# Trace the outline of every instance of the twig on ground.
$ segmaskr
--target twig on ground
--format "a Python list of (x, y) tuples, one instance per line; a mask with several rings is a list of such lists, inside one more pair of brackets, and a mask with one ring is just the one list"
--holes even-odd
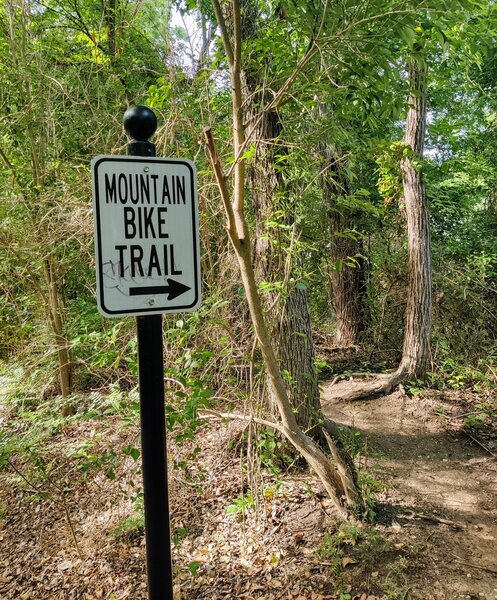
[(415, 516), (419, 517), (419, 518), (437, 523), (446, 525), (455, 529), (463, 529), (466, 527), (463, 525), (447, 519), (437, 517), (432, 515), (428, 515), (421, 513), (415, 513)]
[(409, 513), (399, 516), (404, 516), (412, 519), (417, 518), (426, 520), (431, 521), (435, 523), (442, 524), (446, 525), (455, 529), (463, 529), (466, 527), (463, 525), (450, 520), (434, 516), (435, 515), (429, 515), (422, 513), (418, 513), (414, 511), (409, 511)]
[(445, 419), (450, 420), (466, 417), (466, 416), (484, 414), (484, 411), (473, 411), (455, 415), (450, 416), (446, 415), (440, 413), (435, 410), (435, 414), (438, 416), (444, 417)]
[(477, 439), (470, 434), (466, 432), (464, 433), (473, 441), (492, 456), (497, 458), (497, 454), (496, 454), (493, 452), (487, 447)]
[(483, 570), (490, 573), (497, 574), (497, 569), (490, 567), (488, 567), (484, 565), (472, 563), (464, 560), (452, 553), (451, 553), (454, 558), (455, 561), (466, 566), (468, 566), (479, 570)]

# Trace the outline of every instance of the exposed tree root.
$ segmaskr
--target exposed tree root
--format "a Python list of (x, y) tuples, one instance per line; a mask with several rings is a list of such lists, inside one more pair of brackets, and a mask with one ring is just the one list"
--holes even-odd
[(335, 399), (339, 399), (345, 401), (352, 401), (372, 399), (391, 393), (394, 389), (405, 381), (408, 377), (407, 372), (396, 371), (394, 374), (379, 374), (374, 376), (367, 380), (351, 380), (339, 382), (330, 387), (328, 397)]

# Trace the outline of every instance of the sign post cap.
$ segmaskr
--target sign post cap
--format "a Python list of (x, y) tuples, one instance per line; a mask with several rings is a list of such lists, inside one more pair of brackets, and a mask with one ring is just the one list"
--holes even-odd
[(137, 105), (127, 109), (124, 115), (123, 121), (126, 132), (133, 140), (145, 142), (152, 136), (153, 136), (157, 128), (157, 119), (155, 113), (148, 106), (142, 105)]

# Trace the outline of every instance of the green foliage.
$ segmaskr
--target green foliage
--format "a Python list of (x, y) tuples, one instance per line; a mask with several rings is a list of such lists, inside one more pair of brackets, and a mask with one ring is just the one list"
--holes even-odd
[(193, 578), (197, 575), (198, 570), (202, 564), (198, 561), (192, 561), (187, 564), (187, 567)]
[(401, 159), (414, 156), (412, 150), (402, 141), (396, 141), (385, 148), (378, 156), (377, 161), (378, 166), (377, 175), (378, 173), (377, 185), (379, 192), (385, 203), (386, 208), (393, 204), (400, 204), (403, 197), (403, 192), (401, 168)]
[(345, 594), (346, 584), (344, 578), (344, 573), (347, 561), (345, 560), (347, 556), (351, 554), (355, 546), (363, 539), (368, 539), (368, 533), (360, 525), (344, 523), (335, 533), (324, 532), (322, 541), (316, 552), (320, 558), (328, 562), (333, 579), (333, 585), (336, 593), (341, 594)]
[(179, 527), (174, 530), (172, 537), (173, 541), (173, 542), (175, 546), (179, 546), (179, 545), (184, 538), (188, 536), (188, 531), (183, 527)]
[(382, 587), (385, 600), (404, 600), (407, 596), (410, 586), (408, 574), (408, 562), (405, 557), (401, 557), (389, 565), (388, 570), (382, 582)]
[(111, 480), (115, 479), (116, 475), (115, 471), (119, 459), (115, 451), (109, 450), (103, 452), (96, 450), (96, 444), (95, 440), (84, 440), (80, 442), (79, 441), (68, 451), (68, 456), (73, 458), (78, 462), (78, 467), (83, 473), (85, 479), (92, 477), (97, 473), (102, 472)]
[(360, 509), (359, 517), (366, 522), (374, 522), (376, 517), (376, 498), (378, 493), (383, 491), (385, 487), (383, 483), (375, 478), (373, 475), (366, 470), (360, 470), (357, 477), (358, 483), (358, 487), (360, 491), (363, 505)]
[(321, 544), (317, 549), (318, 556), (329, 564), (333, 579), (333, 584), (336, 594), (342, 594), (338, 597), (343, 598), (347, 596), (346, 568), (350, 564), (360, 566), (363, 572), (370, 573), (378, 568), (378, 563), (386, 558), (385, 574), (374, 580), (375, 587), (383, 594), (382, 598), (390, 600), (400, 600), (404, 598), (409, 586), (407, 574), (408, 563), (405, 557), (397, 557), (393, 562), (388, 558), (392, 550), (390, 542), (374, 529), (362, 525), (345, 523), (341, 525), (339, 529), (333, 533), (325, 532)]
[(139, 515), (134, 515), (125, 517), (113, 531), (113, 535), (117, 538), (130, 542), (131, 542), (137, 538), (141, 538), (144, 534), (145, 523), (143, 514)]
[[(374, 522), (376, 515), (375, 507), (377, 494), (383, 490), (385, 486), (381, 481), (377, 480), (373, 474), (365, 468), (356, 470), (357, 483), (362, 499), (362, 505), (358, 507), (358, 512), (357, 517), (366, 522)], [(368, 459), (369, 450), (363, 440), (360, 432), (351, 427), (342, 427), (340, 434), (340, 439), (345, 449), (355, 461), (357, 463), (362, 458)]]
[(270, 470), (274, 475), (279, 476), (284, 470), (289, 468), (295, 461), (295, 458), (290, 450), (286, 441), (276, 432), (272, 429), (268, 428), (263, 428), (259, 430), (256, 441), (256, 445), (259, 459), (261, 464)]
[(490, 397), (488, 399), (477, 402), (474, 405), (474, 412), (471, 413), (465, 416), (463, 423), (463, 427), (470, 431), (476, 431), (482, 429), (493, 420), (497, 419), (497, 400)]
[(132, 543), (139, 539), (143, 538), (145, 530), (145, 520), (144, 511), (143, 494), (140, 489), (132, 498), (132, 508), (131, 513), (122, 519), (112, 531), (112, 535), (117, 538), (128, 543)]
[(203, 382), (197, 379), (180, 377), (177, 381), (182, 385), (181, 389), (168, 393), (166, 399), (166, 425), (168, 430), (174, 433), (176, 442), (180, 444), (188, 439), (194, 439), (196, 429), (204, 423), (198, 417), (198, 410), (209, 405), (212, 392), (206, 388)]
[(232, 500), (231, 504), (227, 506), (226, 510), (227, 514), (232, 515), (238, 515), (242, 514), (251, 509), (255, 507), (255, 501), (254, 497), (250, 494), (242, 494), (242, 495)]

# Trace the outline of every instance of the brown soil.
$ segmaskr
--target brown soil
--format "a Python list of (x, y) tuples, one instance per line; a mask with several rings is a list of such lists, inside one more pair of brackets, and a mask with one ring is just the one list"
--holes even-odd
[(497, 467), (494, 435), (489, 435), (480, 443), (477, 431), (472, 435), (463, 433), (459, 417), (474, 409), (474, 397), (466, 398), (464, 393), (436, 394), (413, 398), (399, 392), (371, 401), (344, 403), (339, 396), (346, 393), (347, 383), (336, 386), (324, 385), (324, 411), (339, 422), (361, 431), (372, 456), (370, 467), (389, 485), (379, 504), (378, 519), (386, 528), (408, 531), (410, 538), (425, 545), (423, 552), (427, 561), (423, 569), (416, 569), (416, 559), (413, 564), (410, 593), (412, 598), (484, 598), (490, 600), (497, 598)]
[[(376, 493), (378, 525), (356, 527), (357, 537), (342, 528), (319, 484), (310, 474), (295, 469), (278, 477), (261, 468), (252, 473), (257, 488), (247, 508), (230, 515), (229, 510), (248, 489), (245, 446), (240, 443), (242, 424), (207, 424), (196, 440), (202, 450), (185, 470), (173, 466), (175, 461), (186, 459), (193, 446), (171, 447), (171, 514), (178, 542), (174, 550), (177, 597), (182, 600), (287, 599), (309, 600), (344, 599), (410, 599), (497, 598), (497, 492), (494, 438), (483, 439), (485, 449), (461, 433), (458, 420), (449, 417), (467, 410), (460, 397), (409, 398), (398, 393), (369, 402), (345, 404), (333, 396), (336, 388), (324, 385), (325, 411), (336, 420), (359, 429), (364, 446), (357, 460), (385, 485)], [(137, 464), (129, 457), (117, 465), (115, 478), (109, 479), (102, 470), (89, 473), (85, 481), (79, 461), (68, 457), (68, 450), (85, 440), (93, 442), (92, 453), (99, 457), (112, 449), (120, 457), (124, 447), (137, 444), (137, 425), (124, 429), (116, 416), (106, 416), (68, 425), (51, 438), (46, 458), (54, 461), (49, 481), (33, 478), (36, 472), (20, 458), (13, 457), (12, 466), (0, 473), (0, 600), (146, 600), (143, 531), (138, 526), (116, 535), (116, 528), (132, 510), (131, 496), (139, 479)], [(326, 534), (338, 543), (339, 559), (326, 545)], [(16, 427), (14, 417), (4, 413), (0, 418), (6, 428)], [(68, 514), (80, 549), (78, 554), (69, 523)], [(33, 485), (20, 481), (19, 472), (27, 476)], [(445, 417), (436, 415), (443, 406)]]

